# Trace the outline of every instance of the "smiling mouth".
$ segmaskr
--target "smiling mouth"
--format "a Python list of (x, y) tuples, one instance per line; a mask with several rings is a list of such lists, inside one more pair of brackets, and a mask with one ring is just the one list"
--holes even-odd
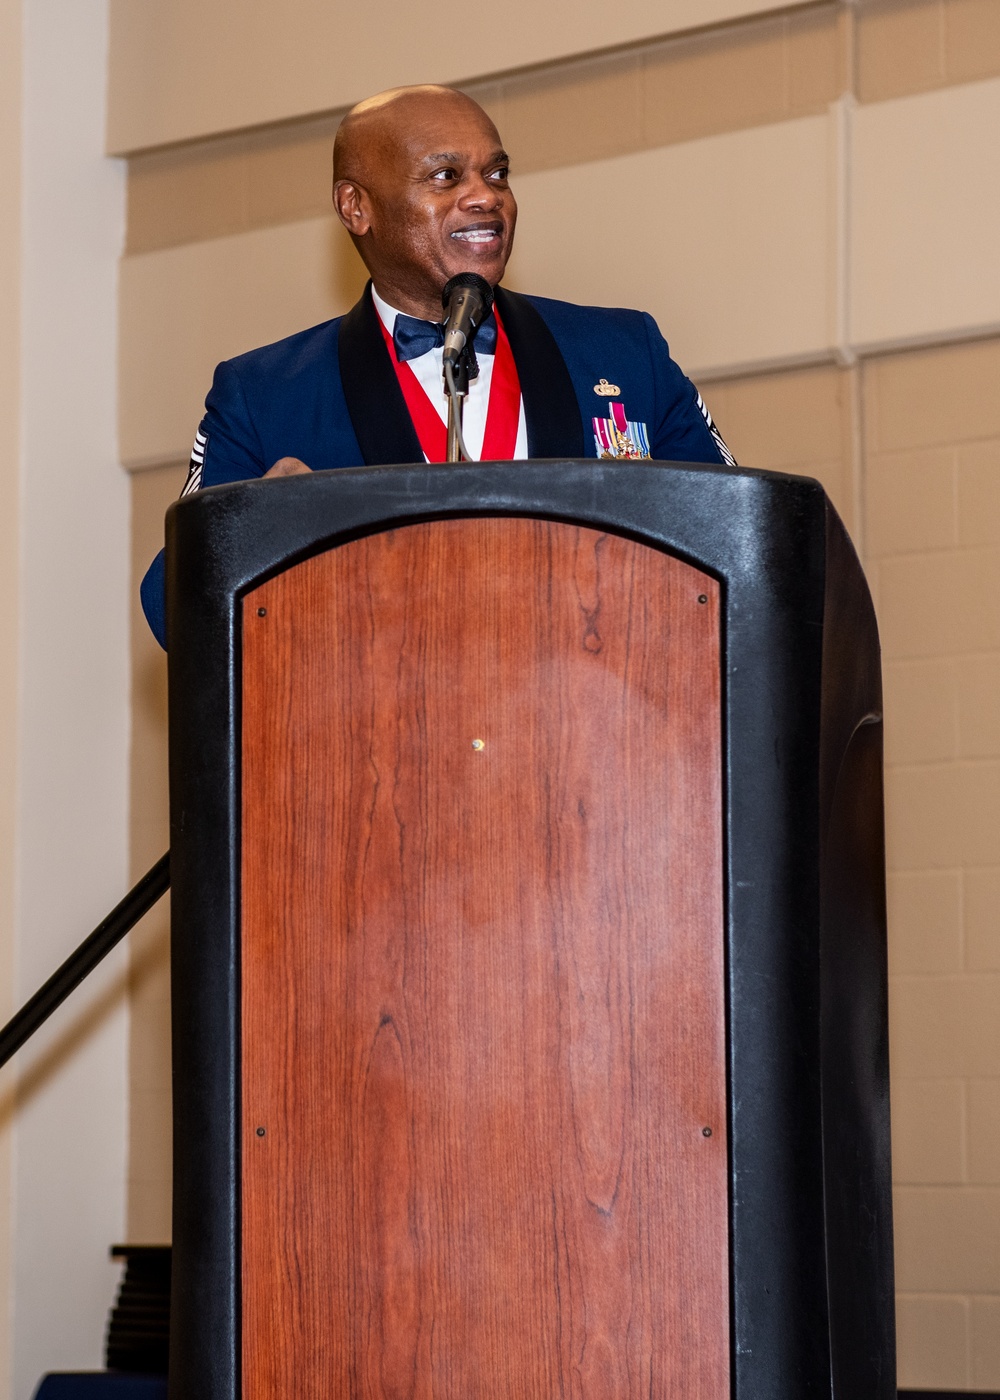
[(475, 226), (453, 232), (449, 237), (467, 244), (482, 245), (489, 244), (501, 238), (502, 232), (501, 226)]

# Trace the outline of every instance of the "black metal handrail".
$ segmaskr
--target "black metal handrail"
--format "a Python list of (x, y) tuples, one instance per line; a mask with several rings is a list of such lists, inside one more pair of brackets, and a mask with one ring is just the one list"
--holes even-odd
[(0, 1068), (10, 1059), (73, 991), (98, 965), (170, 887), (169, 851), (143, 876), (125, 897), (0, 1031)]

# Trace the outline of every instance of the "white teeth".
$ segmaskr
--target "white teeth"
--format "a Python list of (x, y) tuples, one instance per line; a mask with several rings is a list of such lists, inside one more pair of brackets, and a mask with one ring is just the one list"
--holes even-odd
[(498, 236), (494, 231), (488, 230), (467, 230), (453, 233), (451, 237), (474, 243), (483, 243), (491, 241)]

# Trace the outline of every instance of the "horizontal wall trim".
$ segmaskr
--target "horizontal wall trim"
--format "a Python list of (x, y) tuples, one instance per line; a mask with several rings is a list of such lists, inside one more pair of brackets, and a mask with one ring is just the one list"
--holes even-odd
[(699, 385), (739, 378), (746, 378), (826, 364), (832, 364), (847, 370), (857, 364), (916, 351), (964, 345), (1000, 338), (1000, 321), (988, 324), (943, 330), (932, 334), (892, 338), (877, 342), (832, 348), (814, 355), (789, 356), (766, 360), (688, 368), (687, 372)]
[(135, 475), (150, 471), (186, 468), (189, 461), (189, 451), (180, 451), (165, 457), (158, 456), (122, 462), (123, 469), (131, 475)]
[[(117, 154), (133, 155), (223, 139), (263, 139), (302, 122), (337, 119), (359, 97), (393, 82), (438, 79), (463, 87), (541, 84), (550, 79), (561, 80), (574, 65), (622, 61), (626, 56), (670, 44), (725, 47), (755, 24), (809, 17), (810, 12), (840, 12), (846, 39), (842, 51), (845, 81), (864, 104), (1000, 75), (1000, 37), (991, 0), (905, 0), (790, 0), (785, 5), (752, 0), (680, 0), (692, 20), (686, 24), (664, 22), (669, 12), (661, 4), (649, 13), (656, 21), (637, 34), (621, 23), (618, 43), (608, 43), (603, 14), (595, 43), (577, 42), (571, 53), (561, 51), (564, 33), (580, 34), (580, 13), (564, 25), (554, 50), (525, 62), (525, 28), (521, 25), (513, 63), (498, 62), (493, 70), (437, 71), (437, 54), (421, 64), (418, 49), (407, 54), (407, 63), (420, 69), (400, 78), (381, 65), (366, 84), (358, 73), (358, 88), (334, 101), (329, 88), (330, 63), (318, 79), (324, 100), (305, 105), (300, 72), (291, 109), (273, 111), (274, 44), (262, 54), (244, 56), (242, 62), (270, 64), (265, 85), (240, 87), (232, 70), (232, 45), (223, 19), (214, 13), (237, 0), (215, 0), (207, 18), (216, 20), (214, 36), (201, 5), (188, 33), (179, 32), (176, 13), (195, 0), (173, 0), (169, 6), (141, 7), (132, 0), (114, 0), (113, 48), (129, 59), (112, 82), (109, 146)], [(169, 47), (196, 45), (195, 64), (208, 61), (212, 41), (220, 31), (228, 44), (225, 59), (203, 90), (194, 83), (191, 66)], [(245, 113), (244, 120), (192, 126), (192, 114), (200, 105), (217, 103), (220, 87)], [(156, 139), (114, 138), (116, 109), (132, 105), (134, 115), (144, 113), (141, 125), (158, 133)], [(286, 33), (277, 47), (277, 66), (302, 68)], [(713, 93), (724, 106), (733, 89), (728, 76)], [(150, 35), (158, 22), (168, 33), (150, 47)], [(154, 115), (158, 83), (166, 86)], [(184, 129), (179, 131), (169, 113), (172, 106)], [(772, 79), (762, 73), (759, 88), (765, 91)], [(322, 60), (322, 37), (313, 46)], [(488, 51), (497, 58), (497, 44), (490, 42)]]
[(813, 352), (706, 366), (684, 365), (685, 371), (693, 381), (702, 386), (717, 382), (744, 379), (826, 365), (847, 368), (838, 350), (829, 348)]
[[(602, 52), (460, 84), (493, 118), (511, 155), (515, 177), (820, 113), (843, 92), (848, 72), (849, 27), (838, 0), (823, 0), (791, 12), (776, 12), (683, 36), (610, 47)], [(128, 252), (141, 252), (313, 216), (329, 210), (332, 146), (342, 109), (241, 133), (134, 155), (130, 161)]]
[[(978, 68), (958, 54), (935, 70), (925, 54), (918, 60), (906, 45), (885, 55), (888, 22), (904, 11), (878, 2), (853, 10), (834, 0), (818, 0), (792, 11), (779, 10), (681, 35), (613, 46), (594, 54), (525, 67), (465, 84), (465, 89), (490, 111), (512, 153), (515, 176), (816, 114), (841, 97), (867, 109), (904, 95), (958, 90), (1000, 74), (1000, 27), (984, 28), (986, 9), (965, 10), (966, 44), (975, 40)], [(332, 143), (344, 109), (330, 110), (134, 153), (129, 164), (128, 253), (141, 252), (316, 216), (329, 210)], [(912, 18), (943, 3), (945, 21), (958, 0), (910, 0), (904, 12)]]
[(886, 355), (976, 342), (1000, 337), (1000, 320), (979, 325), (958, 327), (930, 333), (890, 338), (857, 346), (855, 351), (860, 359), (870, 359)]
[[(703, 41), (724, 46), (729, 39), (738, 38), (762, 24), (769, 26), (787, 19), (793, 21), (824, 13), (836, 18), (846, 7), (854, 7), (860, 0), (789, 0), (788, 4), (771, 4), (724, 20), (690, 26), (675, 30), (658, 30), (640, 38), (604, 44), (597, 48), (568, 52), (549, 59), (448, 79), (448, 85), (475, 95), (480, 90), (508, 84), (536, 85), (548, 78), (563, 79), (577, 69), (640, 56), (665, 47), (697, 44)], [(243, 126), (212, 130), (155, 144), (108, 150), (109, 155), (136, 161), (168, 152), (194, 152), (201, 146), (233, 141), (255, 141), (319, 122), (338, 123), (354, 103), (347, 102), (276, 118), (250, 122)]]
[[(603, 0), (581, 0), (541, 8), (514, 0), (499, 25), (492, 10), (467, 10), (446, 47), (419, 8), (400, 9), (394, 0), (370, 0), (366, 6), (333, 8), (324, 0), (298, 0), (291, 6), (246, 8), (239, 0), (216, 0), (207, 8), (198, 0), (174, 0), (168, 5), (148, 6), (129, 0), (111, 0), (111, 29), (108, 149), (113, 154), (131, 154), (186, 140), (246, 130), (260, 124), (342, 110), (374, 92), (402, 84), (441, 81), (463, 86), (564, 61), (604, 54), (608, 49), (609, 12)], [(619, 0), (614, 16), (615, 47), (711, 30), (753, 15), (789, 12), (817, 4), (816, 0), (688, 0)], [(484, 72), (479, 63), (489, 53), (495, 66)]]

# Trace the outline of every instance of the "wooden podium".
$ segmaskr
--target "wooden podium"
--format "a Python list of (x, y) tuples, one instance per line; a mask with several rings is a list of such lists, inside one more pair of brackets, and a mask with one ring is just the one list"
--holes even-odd
[(806, 479), (700, 466), (589, 461), (349, 470), (206, 490), (173, 507), (168, 523), (175, 1131), (171, 1400), (782, 1400), (895, 1396), (878, 643), (868, 592), (850, 543), (819, 485)]

